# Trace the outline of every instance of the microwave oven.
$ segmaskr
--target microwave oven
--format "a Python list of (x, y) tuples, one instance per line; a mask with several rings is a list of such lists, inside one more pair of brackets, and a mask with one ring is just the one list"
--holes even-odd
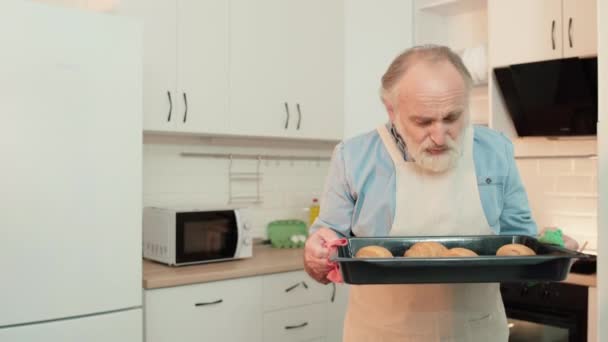
[(143, 257), (152, 260), (173, 266), (177, 266), (229, 260), (252, 257), (252, 247), (251, 226), (245, 217), (245, 211), (241, 209), (197, 209), (146, 207), (143, 211)]

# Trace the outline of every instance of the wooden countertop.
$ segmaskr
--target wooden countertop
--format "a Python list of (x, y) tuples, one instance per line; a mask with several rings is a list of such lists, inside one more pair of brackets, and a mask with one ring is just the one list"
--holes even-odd
[(586, 274), (582, 274), (570, 273), (567, 278), (567, 279), (562, 282), (573, 284), (591, 287), (597, 287), (597, 275), (595, 274), (588, 275)]
[(192, 284), (237, 278), (292, 271), (303, 269), (303, 249), (276, 249), (266, 245), (254, 245), (252, 258), (205, 264), (176, 267), (171, 267), (147, 260), (143, 260), (143, 289), (151, 289)]
[[(303, 270), (303, 249), (275, 249), (267, 245), (255, 245), (252, 258), (215, 263), (177, 267), (171, 267), (147, 260), (143, 260), (143, 289), (152, 289), (200, 283), (268, 274), (300, 270)], [(587, 275), (570, 273), (564, 282), (592, 287), (597, 287), (596, 275)]]

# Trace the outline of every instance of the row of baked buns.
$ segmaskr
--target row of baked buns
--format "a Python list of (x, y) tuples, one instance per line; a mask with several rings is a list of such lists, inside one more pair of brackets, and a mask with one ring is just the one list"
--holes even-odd
[[(429, 242), (419, 242), (414, 244), (406, 250), (403, 256), (408, 257), (428, 258), (439, 257), (474, 257), (479, 255), (469, 249), (459, 247), (449, 248), (440, 243), (431, 241)], [(496, 253), (497, 256), (531, 256), (536, 254), (532, 249), (522, 244), (506, 244), (499, 248)], [(360, 258), (390, 258), (394, 257), (390, 251), (384, 247), (376, 245), (369, 245), (358, 250), (355, 257)]]

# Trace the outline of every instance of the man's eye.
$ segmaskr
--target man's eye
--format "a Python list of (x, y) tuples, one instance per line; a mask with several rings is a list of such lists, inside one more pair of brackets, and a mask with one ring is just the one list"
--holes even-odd
[(416, 125), (423, 126), (428, 126), (433, 122), (431, 121), (425, 120), (421, 120), (416, 122), (418, 124)]

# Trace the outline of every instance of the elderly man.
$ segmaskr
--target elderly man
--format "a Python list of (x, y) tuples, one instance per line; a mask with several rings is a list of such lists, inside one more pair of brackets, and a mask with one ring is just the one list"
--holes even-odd
[[(459, 57), (447, 48), (439, 46), (419, 46), (405, 51), (394, 60), (382, 78), (382, 100), (389, 115), (389, 122), (373, 131), (342, 142), (335, 149), (318, 218), (313, 225), (305, 249), (305, 267), (310, 276), (322, 283), (327, 283), (329, 251), (325, 244), (342, 236), (419, 236), (509, 234), (535, 235), (537, 229), (531, 215), (526, 194), (516, 167), (511, 142), (500, 133), (484, 127), (472, 127), (469, 122), (468, 99), (472, 81), (471, 77)], [(507, 322), (498, 284), (422, 284), (418, 285), (369, 285), (351, 286), (349, 304), (344, 324), (344, 341), (508, 341)]]

